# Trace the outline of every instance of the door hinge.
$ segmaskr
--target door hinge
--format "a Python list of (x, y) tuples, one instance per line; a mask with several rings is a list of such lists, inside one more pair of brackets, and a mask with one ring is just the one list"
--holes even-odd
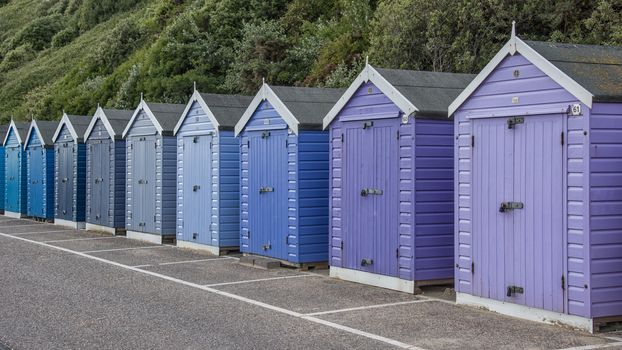
[(397, 140), (401, 139), (400, 138), (400, 132), (401, 131), (397, 130), (396, 135)]
[(345, 139), (343, 132), (341, 135), (341, 141), (343, 144), (344, 141), (344, 137)]
[(343, 252), (344, 244), (343, 239), (342, 241), (341, 239), (340, 246), (340, 248)]
[(471, 137), (471, 148), (474, 148), (475, 144), (475, 137), (473, 134)]
[(471, 267), (471, 274), (474, 274), (475, 269), (475, 265), (473, 261), (472, 260)]
[(247, 230), (247, 236), (250, 240), (251, 231), (249, 230)]
[(153, 216), (153, 221), (156, 222), (156, 215)]
[(247, 140), (247, 148), (250, 149), (250, 140)]
[(158, 142), (156, 140), (154, 143), (154, 147), (156, 150), (158, 146)]
[(133, 149), (133, 143), (130, 143), (130, 149)]
[(286, 150), (288, 147), (288, 141), (289, 140), (285, 139), (285, 144)]
[(565, 290), (566, 288), (565, 277), (562, 273), (561, 280), (561, 286), (562, 290)]
[(399, 248), (396, 248), (396, 259), (399, 259)]
[(565, 143), (565, 136), (564, 132), (561, 132), (561, 145), (563, 146)]

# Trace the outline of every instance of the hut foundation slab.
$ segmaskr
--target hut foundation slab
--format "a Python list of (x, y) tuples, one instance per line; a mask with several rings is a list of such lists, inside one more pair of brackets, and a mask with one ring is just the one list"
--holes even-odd
[(330, 277), (353, 282), (370, 285), (383, 288), (414, 294), (415, 290), (415, 282), (402, 279), (395, 277), (382, 275), (361, 271), (331, 266), (330, 269)]

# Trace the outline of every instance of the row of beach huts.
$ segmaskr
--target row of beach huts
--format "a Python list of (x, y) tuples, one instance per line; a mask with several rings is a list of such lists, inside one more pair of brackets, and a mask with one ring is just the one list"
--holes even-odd
[(622, 48), (523, 41), (514, 34), (478, 75), (382, 69), (367, 65), (347, 90), (262, 85), (255, 97), (194, 92), (187, 105), (141, 102), (134, 111), (98, 108), (93, 117), (64, 115), (60, 121), (11, 122), (5, 135), (2, 178), (4, 215), (36, 218), (71, 227), (106, 231), (156, 243), (175, 241), (178, 246), (206, 249), (217, 255), (234, 250), (250, 255), (267, 256), (295, 266), (310, 267), (328, 263), (332, 277), (413, 293), (419, 285), (454, 283), (458, 303), (482, 306), (499, 312), (533, 320), (561, 322), (592, 331), (605, 323), (622, 321)]

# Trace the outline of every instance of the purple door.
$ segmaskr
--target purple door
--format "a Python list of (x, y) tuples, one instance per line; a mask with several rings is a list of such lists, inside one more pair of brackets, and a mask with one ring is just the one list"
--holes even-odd
[(563, 121), (561, 114), (523, 117), (481, 119), (473, 121), (473, 134), (474, 138), (472, 178), (473, 264), (473, 294), (479, 296), (559, 312), (564, 311), (563, 240)]
[(395, 119), (345, 122), (343, 130), (344, 136), (344, 154), (343, 197), (345, 201), (343, 219), (343, 267), (373, 273), (392, 276), (398, 276), (398, 242), (399, 198), (398, 194), (399, 180), (399, 151), (397, 135), (400, 120)]

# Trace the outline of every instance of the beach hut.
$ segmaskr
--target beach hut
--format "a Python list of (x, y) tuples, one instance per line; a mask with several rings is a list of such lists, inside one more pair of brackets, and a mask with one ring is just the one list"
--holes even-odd
[(27, 216), (51, 222), (54, 218), (54, 176), (55, 166), (53, 137), (59, 123), (58, 121), (42, 121), (32, 120), (28, 132), (24, 148), (26, 155), (27, 181)]
[(177, 140), (177, 246), (204, 249), (218, 255), (223, 251), (238, 250), (240, 233), (239, 220), (239, 140), (234, 137), (233, 128), (252, 100), (251, 96), (212, 94), (201, 93), (195, 90), (174, 130)]
[(86, 164), (86, 229), (108, 232), (114, 234), (125, 232), (125, 191), (126, 169), (126, 153), (125, 142), (122, 138), (123, 132), (134, 112), (129, 110), (105, 109), (98, 107), (84, 135), (87, 153)]
[(331, 151), (330, 212), (330, 275), (337, 278), (413, 293), (417, 285), (453, 283), (453, 252), (453, 134), (454, 126), (447, 114), (447, 108), (475, 75), (386, 69), (375, 68), (368, 64), (324, 119), (324, 128), (330, 128)]
[(86, 170), (86, 148), (82, 139), (91, 119), (85, 116), (69, 115), (64, 113), (53, 137), (55, 156), (55, 201), (56, 207), (54, 220), (55, 224), (73, 228), (85, 228)]
[(244, 253), (271, 257), (293, 265), (306, 265), (325, 264), (328, 258), (328, 227), (329, 143), (328, 132), (322, 130), (322, 119), (345, 90), (314, 88), (270, 86), (264, 83), (235, 127), (235, 134), (240, 137), (241, 145), (240, 165), (241, 169), (241, 226), (240, 249)]
[(592, 331), (604, 322), (622, 321), (622, 187), (622, 47), (613, 47), (565, 44), (520, 40), (512, 30), (512, 37), (450, 106), (449, 114), (454, 116), (456, 135), (456, 194), (455, 271), (457, 303), (483, 306), (495, 311), (534, 320), (565, 323)]
[[(5, 158), (4, 143), (0, 147), (0, 214), (4, 214), (5, 198), (5, 170), (6, 172), (5, 165)], [(8, 125), (0, 125), (0, 136), (4, 141), (8, 129)]]
[(11, 217), (20, 218), (26, 214), (26, 159), (24, 155), (23, 146), (28, 130), (29, 123), (17, 123), (12, 119), (4, 140), (5, 162), (5, 215)]
[(126, 141), (127, 160), (126, 191), (126, 234), (128, 238), (143, 240), (158, 243), (175, 240), (176, 230), (176, 164), (177, 146), (176, 139), (173, 135), (173, 130), (185, 108), (184, 104), (146, 103), (143, 98), (134, 112), (130, 121), (124, 130), (123, 137)]

